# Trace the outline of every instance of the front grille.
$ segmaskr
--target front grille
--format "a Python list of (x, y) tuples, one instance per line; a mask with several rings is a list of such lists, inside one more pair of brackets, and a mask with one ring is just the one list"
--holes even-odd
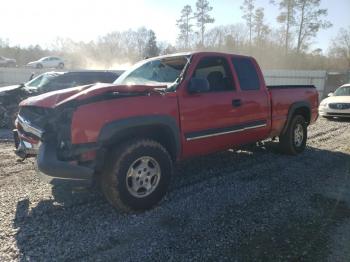
[(334, 109), (341, 110), (350, 109), (350, 103), (330, 103), (329, 106), (329, 108)]

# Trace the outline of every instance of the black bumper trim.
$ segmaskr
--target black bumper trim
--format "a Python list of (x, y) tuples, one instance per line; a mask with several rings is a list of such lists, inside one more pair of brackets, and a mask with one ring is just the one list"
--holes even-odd
[(58, 160), (56, 153), (56, 147), (54, 143), (42, 143), (39, 149), (37, 160), (37, 164), (40, 171), (49, 176), (55, 178), (59, 179), (72, 180), (91, 180), (94, 173), (94, 170), (90, 168), (76, 165), (68, 162)]
[(327, 112), (321, 112), (320, 115), (322, 116), (337, 117), (350, 117), (350, 113), (343, 113), (333, 112), (335, 113)]

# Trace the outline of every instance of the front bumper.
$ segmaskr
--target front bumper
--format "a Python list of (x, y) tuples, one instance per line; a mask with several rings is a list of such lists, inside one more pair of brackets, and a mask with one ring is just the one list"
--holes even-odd
[(43, 142), (40, 146), (39, 151), (37, 157), (37, 166), (39, 171), (53, 179), (80, 182), (91, 182), (94, 172), (95, 171), (91, 168), (79, 165), (75, 162), (62, 161), (57, 158), (56, 147), (54, 143), (47, 142), (47, 143)]
[(15, 145), (15, 154), (20, 157), (22, 158), (35, 157), (38, 153), (40, 145), (40, 141), (39, 140), (35, 140), (26, 136), (16, 129), (13, 130), (13, 134)]
[(19, 157), (24, 158), (35, 156), (37, 155), (39, 150), (40, 144), (40, 139), (43, 135), (43, 131), (39, 128), (34, 126), (28, 121), (19, 115), (18, 114), (15, 124), (18, 129), (13, 129), (13, 134), (16, 148), (15, 152)]
[(78, 165), (77, 161), (63, 161), (58, 159), (56, 140), (48, 141), (41, 141), (44, 133), (43, 130), (32, 125), (32, 123), (19, 116), (18, 117), (16, 123), (17, 129), (13, 130), (13, 134), (16, 148), (15, 152), (20, 158), (36, 157), (36, 171), (41, 179), (52, 184), (57, 184), (57, 182), (64, 183), (69, 182), (78, 185), (83, 185), (90, 184), (94, 173), (94, 169), (84, 166)]
[(346, 118), (350, 118), (350, 110), (348, 109), (343, 110), (341, 109), (333, 109), (324, 107), (320, 107), (319, 110), (319, 115), (325, 117), (335, 117)]

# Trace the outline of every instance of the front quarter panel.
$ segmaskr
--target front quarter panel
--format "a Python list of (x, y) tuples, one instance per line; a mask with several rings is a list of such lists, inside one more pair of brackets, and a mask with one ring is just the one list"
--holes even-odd
[(167, 115), (173, 117), (178, 125), (178, 120), (177, 99), (175, 94), (169, 94), (161, 95), (155, 94), (153, 95), (122, 98), (109, 100), (83, 105), (77, 108), (72, 118), (71, 135), (72, 144), (94, 143), (98, 141), (99, 134), (103, 127), (109, 123), (119, 120), (138, 116)]

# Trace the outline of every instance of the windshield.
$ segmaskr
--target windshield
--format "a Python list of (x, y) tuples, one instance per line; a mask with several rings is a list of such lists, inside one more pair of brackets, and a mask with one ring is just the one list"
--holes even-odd
[(350, 86), (344, 86), (346, 87), (341, 87), (337, 89), (334, 93), (334, 96), (350, 96)]
[(122, 85), (152, 85), (169, 86), (176, 81), (185, 67), (188, 61), (188, 56), (177, 56), (173, 57), (167, 57), (149, 61), (150, 60), (143, 61), (137, 64), (133, 67), (122, 74), (114, 83)]
[(25, 84), (26, 87), (31, 87), (40, 88), (47, 84), (50, 81), (54, 78), (58, 76), (58, 74), (54, 74), (44, 73), (26, 83)]

